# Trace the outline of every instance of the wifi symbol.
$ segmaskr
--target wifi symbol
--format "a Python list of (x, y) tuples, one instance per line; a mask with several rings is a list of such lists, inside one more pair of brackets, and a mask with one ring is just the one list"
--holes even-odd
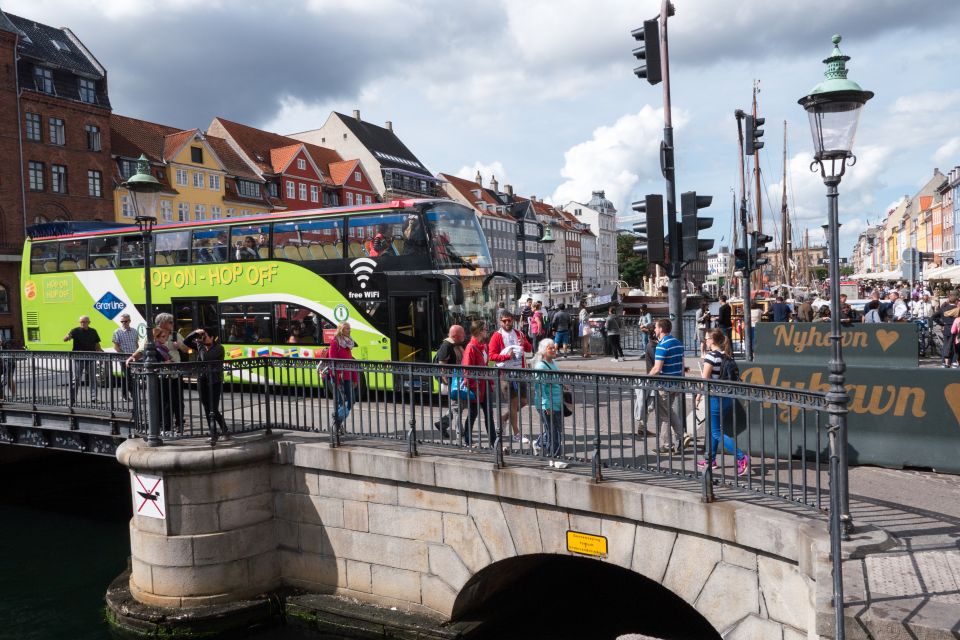
[(358, 281), (362, 289), (366, 289), (366, 283), (370, 278), (370, 274), (373, 272), (376, 262), (370, 258), (362, 257), (354, 260), (349, 264)]

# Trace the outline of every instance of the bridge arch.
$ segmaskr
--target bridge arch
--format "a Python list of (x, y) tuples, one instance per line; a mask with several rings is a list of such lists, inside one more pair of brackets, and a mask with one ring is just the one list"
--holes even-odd
[(622, 635), (634, 633), (672, 640), (719, 640), (721, 636), (696, 609), (670, 590), (645, 576), (614, 564), (584, 557), (539, 553), (508, 558), (492, 563), (471, 577), (461, 589), (454, 603), (451, 618), (451, 623), (477, 623), (466, 636), (472, 640), (512, 637), (529, 637), (614, 639)]

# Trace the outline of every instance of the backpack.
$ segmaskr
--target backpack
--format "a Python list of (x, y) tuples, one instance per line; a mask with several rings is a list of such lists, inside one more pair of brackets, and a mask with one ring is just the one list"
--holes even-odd
[(723, 354), (720, 369), (719, 380), (738, 382), (740, 381), (740, 373), (739, 368), (734, 358)]

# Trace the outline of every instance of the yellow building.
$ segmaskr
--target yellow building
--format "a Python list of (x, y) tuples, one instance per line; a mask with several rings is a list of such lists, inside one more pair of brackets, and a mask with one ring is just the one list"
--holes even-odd
[(150, 160), (152, 172), (162, 185), (155, 214), (160, 224), (171, 222), (213, 220), (262, 214), (273, 210), (263, 182), (222, 139), (205, 136), (199, 129), (183, 130), (113, 114), (111, 118), (112, 152), (117, 162), (114, 196), (115, 217), (117, 221), (132, 223), (136, 214), (131, 197), (119, 184), (136, 171), (136, 160), (142, 153)]

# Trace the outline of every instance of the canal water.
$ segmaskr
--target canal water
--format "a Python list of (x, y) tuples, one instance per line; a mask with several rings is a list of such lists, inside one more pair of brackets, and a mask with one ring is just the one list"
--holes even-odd
[[(104, 595), (109, 583), (126, 568), (129, 551), (128, 523), (132, 510), (127, 471), (115, 459), (76, 453), (55, 453), (0, 445), (0, 640), (106, 640), (113, 639), (103, 617)], [(253, 636), (257, 640), (317, 640), (317, 636), (288, 629), (275, 629)]]

